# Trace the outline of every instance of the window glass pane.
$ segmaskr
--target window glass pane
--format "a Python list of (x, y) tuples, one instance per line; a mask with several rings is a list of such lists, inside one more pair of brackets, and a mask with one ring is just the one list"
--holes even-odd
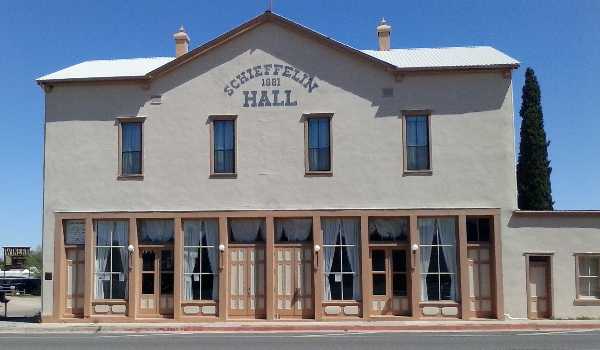
[(393, 250), (392, 253), (392, 264), (393, 272), (406, 272), (406, 251), (404, 250)]
[(333, 261), (332, 262), (330, 272), (341, 272), (342, 270), (342, 247), (338, 246), (336, 247), (324, 247), (324, 249), (334, 249)]
[(217, 249), (215, 248), (202, 248), (200, 252), (201, 258), (201, 272), (204, 273), (212, 273), (213, 271), (213, 267), (211, 266), (211, 262), (209, 258), (209, 249)]
[(155, 269), (154, 263), (155, 261), (155, 255), (153, 251), (144, 251), (142, 254), (142, 270), (145, 271), (154, 271)]
[(352, 300), (354, 299), (353, 295), (354, 289), (354, 274), (344, 274), (342, 275), (343, 287), (343, 300)]
[(430, 247), (431, 254), (430, 252), (429, 269), (425, 272), (431, 273), (435, 273), (439, 272), (438, 259), (439, 255), (438, 254), (438, 247), (436, 246), (432, 246), (434, 247)]
[(386, 275), (384, 274), (374, 274), (372, 275), (373, 285), (373, 295), (386, 295)]
[[(218, 289), (216, 284), (218, 283), (218, 279), (216, 275), (209, 274), (207, 275), (201, 275), (201, 300), (217, 300)], [(213, 290), (216, 292), (213, 298)]]
[(235, 243), (248, 243), (265, 242), (265, 223), (264, 219), (230, 219), (229, 222), (229, 232), (230, 242)]
[(318, 147), (323, 148), (327, 148), (329, 147), (330, 135), (330, 127), (329, 118), (320, 118), (319, 120), (318, 118), (319, 128), (319, 132)]
[(582, 297), (587, 297), (596, 298), (600, 297), (599, 284), (599, 279), (595, 277), (579, 277), (579, 292)]
[(357, 259), (356, 252), (356, 247), (353, 247), (345, 246), (343, 247), (342, 248), (342, 271), (345, 272), (357, 272), (352, 268), (358, 267), (357, 264), (356, 257)]
[(491, 225), (491, 221), (490, 218), (480, 218), (479, 221), (479, 241), (484, 242), (489, 242), (490, 238)]
[(105, 247), (100, 247), (96, 248), (96, 272), (111, 272), (111, 265), (110, 252), (111, 248)]
[(372, 250), (371, 254), (372, 256), (372, 271), (385, 271), (385, 251), (383, 250)]
[(139, 244), (151, 245), (155, 245), (172, 243), (174, 240), (174, 222), (170, 219), (165, 220), (161, 219), (142, 219), (137, 221), (138, 231), (138, 238)]
[(101, 299), (110, 299), (110, 282), (111, 278), (109, 273), (100, 273), (96, 274), (96, 285), (95, 298), (100, 300)]
[(204, 220), (183, 220), (184, 234), (184, 246), (218, 246), (218, 220), (212, 219), (208, 219)]
[(407, 166), (408, 170), (425, 170), (430, 168), (429, 161), (428, 116), (406, 116), (406, 146)]
[(142, 139), (142, 123), (121, 123), (122, 137), (121, 143), (122, 151), (122, 171), (123, 175), (141, 174)]
[(125, 272), (126, 270), (127, 258), (127, 252), (126, 248), (112, 248), (112, 272)]
[[(333, 273), (326, 276), (328, 280), (329, 284), (330, 294), (331, 295), (329, 299), (325, 298), (327, 300), (342, 300), (342, 284), (341, 275), (338, 274), (338, 278), (336, 282), (336, 274), (333, 274)], [(327, 292), (327, 290), (324, 291)]]
[(121, 273), (117, 274), (113, 274), (112, 277), (112, 286), (111, 284), (112, 290), (112, 299), (125, 299), (126, 293), (126, 280), (125, 275), (124, 273)]
[(312, 241), (312, 219), (308, 218), (302, 218), (298, 219), (275, 219), (275, 238), (277, 242), (307, 242)]
[(173, 294), (174, 282), (174, 277), (173, 273), (161, 273), (160, 286), (161, 293), (167, 295), (171, 295)]
[(424, 276), (426, 284), (426, 298), (428, 298), (424, 300), (434, 301), (432, 300), (440, 300), (439, 289), (439, 276), (441, 275), (435, 274), (428, 274)]
[(154, 274), (152, 273), (146, 273), (142, 274), (142, 294), (154, 294)]
[(467, 240), (470, 242), (476, 242), (479, 240), (478, 236), (478, 223), (477, 219), (467, 217), (467, 222), (466, 220), (467, 226)]
[(173, 253), (171, 250), (162, 250), (161, 253), (161, 272), (171, 272), (174, 270)]
[(393, 295), (396, 296), (406, 296), (407, 294), (407, 286), (406, 275), (404, 274), (393, 274)]
[(331, 167), (330, 150), (330, 118), (310, 118), (308, 121), (308, 153), (309, 171), (330, 171)]
[(64, 220), (64, 241), (66, 245), (85, 245), (85, 224), (84, 220)]
[(440, 296), (441, 300), (451, 300), (452, 298), (451, 292), (452, 288), (451, 287), (452, 283), (451, 282), (454, 275), (445, 274), (441, 274), (440, 277), (440, 291), (441, 295)]
[(97, 246), (111, 246), (111, 237), (114, 226), (114, 222), (110, 221), (95, 221), (96, 243)]
[(582, 256), (580, 256), (579, 259), (580, 264), (579, 268), (579, 272), (580, 276), (598, 276), (598, 270), (599, 264), (598, 257)]
[(214, 151), (214, 157), (213, 161), (214, 165), (214, 172), (219, 173), (235, 173), (235, 129), (233, 120), (215, 120), (213, 125), (214, 129), (214, 143), (213, 147)]

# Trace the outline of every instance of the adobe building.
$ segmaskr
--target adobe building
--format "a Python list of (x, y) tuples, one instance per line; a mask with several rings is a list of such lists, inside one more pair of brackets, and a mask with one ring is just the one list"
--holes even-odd
[(174, 35), (176, 56), (83, 62), (37, 79), (45, 92), (44, 244), (43, 321), (121, 322), (151, 320), (198, 322), (243, 319), (491, 319), (599, 316), (600, 212), (524, 212), (517, 209), (512, 72), (520, 62), (491, 47), (396, 49), (390, 47), (391, 26), (383, 21), (374, 31), (373, 50), (358, 50), (268, 11), (203, 45), (188, 51), (189, 37), (183, 28)]

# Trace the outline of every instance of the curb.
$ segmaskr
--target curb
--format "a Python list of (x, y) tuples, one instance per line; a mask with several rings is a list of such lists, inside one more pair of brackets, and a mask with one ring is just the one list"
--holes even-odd
[(259, 326), (255, 325), (244, 325), (222, 326), (198, 325), (166, 326), (151, 327), (145, 326), (136, 327), (101, 325), (96, 325), (72, 327), (20, 327), (0, 328), (0, 334), (13, 333), (27, 334), (46, 333), (62, 334), (67, 333), (97, 334), (116, 333), (239, 333), (314, 333), (341, 332), (374, 333), (423, 332), (451, 332), (455, 333), (466, 332), (504, 332), (527, 331), (585, 331), (600, 330), (600, 323), (570, 324), (535, 324), (474, 324), (462, 325), (456, 324), (442, 325), (438, 324), (432, 325), (327, 325), (320, 326), (312, 325), (286, 325), (282, 326), (272, 325)]

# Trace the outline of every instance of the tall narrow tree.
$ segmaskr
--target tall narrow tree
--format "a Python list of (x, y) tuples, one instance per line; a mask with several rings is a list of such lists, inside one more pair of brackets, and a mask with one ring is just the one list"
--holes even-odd
[(525, 82), (522, 92), (522, 103), (520, 111), (521, 120), (520, 139), (520, 147), (517, 166), (518, 200), (520, 210), (553, 210), (550, 175), (552, 170), (548, 158), (548, 149), (549, 143), (545, 134), (541, 98), (541, 91), (533, 68), (527, 68), (525, 75)]

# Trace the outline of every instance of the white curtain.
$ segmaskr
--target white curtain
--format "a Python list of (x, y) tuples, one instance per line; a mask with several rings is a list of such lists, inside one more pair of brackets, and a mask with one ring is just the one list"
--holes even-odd
[(184, 298), (186, 300), (192, 300), (194, 299), (192, 282), (194, 275), (190, 274), (194, 272), (194, 267), (199, 255), (199, 248), (184, 248), (184, 277), (185, 275)]
[(304, 242), (308, 240), (312, 232), (312, 219), (300, 218), (298, 219), (279, 219), (275, 221), (276, 240), (280, 242), (285, 233), (288, 242)]
[(423, 218), (418, 220), (421, 247), (420, 248), (421, 277), (421, 291), (422, 295), (421, 297), (423, 301), (428, 301), (428, 292), (426, 279), (427, 275), (426, 274), (429, 270), (430, 261), (431, 257), (432, 249), (430, 246), (422, 246), (425, 245), (432, 245), (433, 239), (435, 232), (435, 219), (431, 218)]
[(219, 292), (218, 280), (217, 276), (218, 272), (218, 224), (217, 220), (205, 220), (204, 223), (206, 242), (208, 246), (212, 246), (212, 248), (208, 248), (208, 254), (211, 267), (211, 272), (213, 273), (213, 277), (212, 299), (217, 301)]
[(451, 300), (457, 301), (457, 278), (456, 271), (457, 273), (456, 250), (456, 222), (454, 218), (440, 218), (437, 220), (438, 224), (438, 229), (439, 245), (451, 245), (451, 247), (446, 246), (441, 248), (441, 250), (445, 259), (451, 279), (451, 285), (450, 296)]
[(234, 219), (230, 221), (231, 237), (233, 242), (238, 243), (253, 243), (257, 241), (265, 241), (265, 235), (264, 220), (260, 219)]
[[(334, 245), (341, 228), (341, 224), (339, 219), (321, 219), (322, 224), (324, 245)], [(335, 247), (324, 247), (324, 261), (325, 283), (325, 287), (324, 291), (325, 295), (325, 300), (331, 300), (331, 289), (329, 281), (329, 275), (333, 262)]]
[(162, 244), (173, 241), (174, 231), (174, 225), (173, 220), (169, 219), (166, 220), (162, 219), (143, 219), (145, 220), (140, 220), (138, 228), (138, 234), (139, 240), (141, 244)]
[(96, 250), (96, 295), (96, 299), (105, 299), (105, 297), (111, 297), (109, 296), (105, 296), (104, 289), (104, 279), (110, 275), (103, 273), (106, 269), (109, 255), (110, 255), (110, 248), (100, 248)]
[(387, 240), (406, 240), (407, 238), (408, 227), (407, 220), (403, 218), (379, 218), (375, 219), (369, 219), (369, 234), (371, 235), (376, 231), (382, 239)]
[(361, 296), (361, 286), (358, 256), (359, 247), (358, 240), (360, 228), (360, 220), (352, 218), (341, 219), (342, 235), (345, 240), (345, 244), (349, 245), (353, 245), (353, 247), (344, 247), (342, 251), (346, 250), (348, 255), (351, 268), (354, 273), (353, 278), (353, 300), (360, 300)]

